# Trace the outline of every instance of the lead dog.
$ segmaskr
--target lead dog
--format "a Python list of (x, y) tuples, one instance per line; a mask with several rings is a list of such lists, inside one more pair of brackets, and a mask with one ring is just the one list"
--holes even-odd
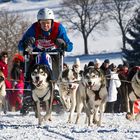
[[(77, 90), (76, 98), (77, 106), (77, 114), (76, 123), (78, 123), (79, 117), (81, 112), (84, 106), (84, 110), (85, 110), (88, 122), (88, 126), (92, 125), (92, 123), (96, 123), (99, 127), (101, 125), (102, 115), (104, 111), (107, 98), (106, 82), (105, 78), (102, 74), (99, 69), (95, 69), (94, 66), (88, 66), (90, 67), (85, 67), (82, 78), (79, 84), (79, 86)], [(99, 113), (99, 118), (98, 115), (98, 111)]]
[(3, 110), (6, 115), (7, 108), (6, 105), (6, 87), (4, 79), (4, 75), (0, 69), (0, 112)]
[[(38, 116), (38, 124), (41, 125), (43, 120), (47, 120), (51, 119), (52, 106), (53, 96), (52, 92), (53, 88), (52, 84), (50, 80), (51, 80), (51, 72), (49, 68), (47, 66), (39, 64), (36, 64), (33, 68), (32, 73), (31, 71), (32, 88), (32, 95), (34, 102), (35, 100), (36, 106), (36, 113), (35, 111), (37, 118)], [(43, 102), (45, 102), (46, 108), (46, 113), (43, 117), (43, 115), (41, 115), (41, 111), (40, 104)]]

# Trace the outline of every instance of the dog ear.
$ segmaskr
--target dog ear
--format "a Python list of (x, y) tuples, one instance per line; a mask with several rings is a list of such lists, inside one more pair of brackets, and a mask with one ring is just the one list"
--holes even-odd
[(68, 75), (69, 69), (67, 69), (62, 72), (62, 77), (67, 77)]
[(55, 79), (53, 78), (53, 74), (51, 69), (48, 65), (44, 65), (45, 69), (45, 71), (48, 75), (47, 79), (45, 80), (48, 81)]
[(84, 70), (88, 68), (87, 64), (85, 64), (84, 69)]
[(79, 73), (81, 77), (83, 76), (83, 72), (85, 71), (81, 70), (80, 71)]

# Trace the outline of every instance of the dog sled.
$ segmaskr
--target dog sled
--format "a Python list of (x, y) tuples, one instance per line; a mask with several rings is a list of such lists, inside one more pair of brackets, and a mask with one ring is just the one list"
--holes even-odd
[[(52, 71), (52, 82), (53, 82), (57, 83), (59, 79), (61, 76), (63, 70), (63, 66), (64, 50), (63, 50), (60, 48), (55, 49), (57, 48), (50, 47), (52, 48), (48, 48), (43, 51), (39, 52), (32, 52), (31, 54), (27, 53), (25, 53), (25, 62), (24, 69), (25, 85), (25, 89), (23, 99), (23, 106), (20, 112), (22, 115), (26, 115), (30, 110), (34, 110), (35, 104), (34, 100), (33, 102), (31, 87), (30, 80), (31, 79), (30, 74), (30, 69), (36, 64), (40, 64), (41, 59), (42, 55), (45, 59), (46, 58), (43, 63), (49, 66)], [(52, 102), (56, 105), (61, 105), (60, 97), (59, 95), (59, 91), (55, 89), (55, 86), (53, 86), (54, 96), (54, 102)], [(53, 66), (53, 62), (54, 64), (56, 59), (58, 63), (57, 65), (58, 69), (58, 73), (55, 77), (54, 74), (56, 74), (56, 70), (53, 70), (56, 68)]]

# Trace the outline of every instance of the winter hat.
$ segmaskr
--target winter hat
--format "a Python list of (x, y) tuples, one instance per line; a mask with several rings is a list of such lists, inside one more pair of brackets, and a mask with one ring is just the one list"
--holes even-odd
[(6, 55), (8, 56), (8, 52), (7, 51), (3, 51), (2, 53), (1, 51), (1, 55), (2, 57)]
[(120, 63), (117, 68), (120, 69), (124, 68), (123, 67), (122, 63), (121, 65)]
[(20, 62), (24, 62), (24, 57), (21, 55), (17, 53), (14, 55), (13, 62), (16, 62), (18, 59)]
[(104, 62), (105, 63), (110, 63), (109, 59), (105, 59)]
[(113, 62), (109, 67), (111, 71), (114, 71), (117, 67)]
[(88, 64), (88, 67), (93, 66), (94, 66), (94, 62), (92, 61), (91, 60)]
[(124, 62), (123, 66), (128, 67), (129, 67), (129, 63), (125, 62)]
[(80, 66), (80, 59), (79, 58), (75, 58), (77, 59), (75, 60), (74, 65), (76, 65)]
[(95, 59), (94, 62), (94, 64), (98, 63), (99, 65), (101, 63), (99, 59)]

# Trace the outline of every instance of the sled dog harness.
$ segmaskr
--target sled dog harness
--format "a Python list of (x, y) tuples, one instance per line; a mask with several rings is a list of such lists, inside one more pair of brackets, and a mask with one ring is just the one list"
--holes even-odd
[(56, 39), (58, 34), (58, 30), (60, 23), (54, 22), (53, 21), (53, 25), (51, 29), (51, 33), (49, 33), (49, 36), (47, 36), (43, 35), (43, 34), (40, 23), (39, 22), (35, 22), (37, 23), (34, 23), (35, 27), (35, 41), (36, 39), (35, 44), (35, 46), (39, 48), (40, 50), (40, 47), (45, 48), (49, 48), (53, 46), (53, 47), (58, 48), (55, 44), (56, 43), (54, 43)]
[(43, 102), (44, 98), (46, 97), (49, 92), (50, 90), (51, 92), (51, 86), (43, 97), (39, 97), (37, 98), (41, 101), (39, 102)]

